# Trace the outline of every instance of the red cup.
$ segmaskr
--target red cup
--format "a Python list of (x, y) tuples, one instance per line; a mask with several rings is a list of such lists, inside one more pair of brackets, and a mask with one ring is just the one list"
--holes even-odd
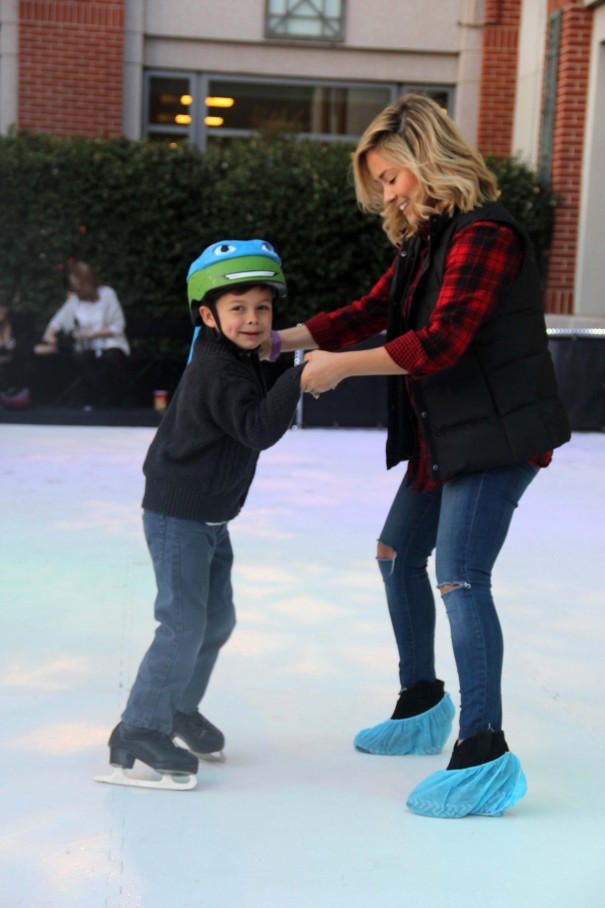
[(166, 409), (168, 405), (168, 391), (164, 390), (154, 390), (153, 393), (153, 404), (155, 412), (163, 413)]

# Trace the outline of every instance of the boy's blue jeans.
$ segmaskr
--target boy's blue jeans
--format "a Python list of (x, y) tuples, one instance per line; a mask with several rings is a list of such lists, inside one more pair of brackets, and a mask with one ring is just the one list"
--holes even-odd
[(158, 593), (155, 602), (155, 618), (159, 623), (153, 640), (141, 663), (122, 718), (127, 724), (171, 733), (174, 711), (194, 712), (203, 696), (220, 649), (228, 639), (235, 625), (235, 612), (232, 595), (231, 572), (233, 557), (227, 524), (215, 526), (201, 522), (174, 518), (144, 510), (143, 521), (145, 534), (154, 567)]
[(508, 532), (513, 513), (521, 497), (539, 469), (528, 462), (456, 476), (439, 488), (426, 492), (416, 492), (402, 481), (379, 540), (397, 553), (394, 558), (378, 558), (385, 585), (388, 605), (398, 649), (401, 688), (409, 688), (417, 682), (436, 679), (434, 659), (435, 605), (427, 570), (428, 557), (435, 548), (437, 587), (455, 587), (442, 594), (449, 621), (461, 695), (460, 738), (469, 738), (484, 729), (502, 730), (501, 680), (503, 644), (501, 629), (491, 593), (491, 571)]

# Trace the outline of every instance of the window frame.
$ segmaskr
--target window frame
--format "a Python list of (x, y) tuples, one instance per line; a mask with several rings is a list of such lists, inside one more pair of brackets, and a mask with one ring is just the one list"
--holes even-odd
[(189, 143), (194, 143), (195, 123), (195, 117), (192, 118), (192, 122), (186, 126), (175, 124), (168, 125), (152, 124), (149, 118), (149, 108), (151, 97), (151, 82), (153, 78), (171, 79), (171, 78), (188, 81), (189, 87), (189, 93), (193, 98), (191, 106), (193, 109), (197, 102), (195, 91), (197, 81), (195, 72), (190, 71), (164, 70), (155, 69), (144, 72), (142, 123), (142, 135), (145, 139), (148, 135), (159, 136), (163, 135), (168, 136), (176, 135), (185, 137)]
[[(264, 36), (267, 40), (276, 41), (285, 41), (318, 42), (322, 44), (339, 44), (344, 42), (346, 37), (346, 0), (339, 0), (341, 6), (338, 33), (330, 35), (307, 35), (289, 31), (277, 32), (271, 29), (269, 23), (270, 17), (281, 15), (270, 11), (271, 0), (265, 0)], [(283, 16), (283, 21), (287, 22), (289, 18), (294, 19), (291, 9), (287, 9)], [(299, 6), (300, 0), (284, 0), (287, 6)], [(315, 5), (322, 0), (307, 0)], [(325, 18), (318, 9), (318, 19)]]
[[(246, 138), (259, 133), (253, 129), (215, 128), (206, 126), (203, 116), (193, 115), (191, 123), (187, 126), (151, 124), (149, 120), (149, 106), (151, 94), (151, 83), (153, 78), (173, 78), (187, 81), (192, 99), (192, 110), (198, 112), (203, 109), (202, 100), (209, 96), (210, 84), (214, 81), (240, 83), (245, 80), (253, 84), (294, 85), (309, 87), (387, 90), (388, 103), (393, 103), (400, 95), (410, 91), (443, 92), (448, 96), (448, 110), (453, 116), (455, 97), (455, 86), (438, 84), (374, 82), (351, 80), (314, 79), (286, 77), (256, 76), (247, 78), (230, 73), (152, 69), (144, 71), (144, 90), (142, 136), (180, 136), (203, 151), (208, 147), (208, 141), (214, 136), (225, 138)], [(357, 143), (360, 134), (295, 133), (297, 138), (320, 141)]]

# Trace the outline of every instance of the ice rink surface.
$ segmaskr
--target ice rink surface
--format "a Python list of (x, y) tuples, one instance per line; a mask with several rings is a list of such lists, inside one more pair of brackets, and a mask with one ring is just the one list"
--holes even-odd
[[(231, 524), (236, 560), (234, 579), (239, 623), (219, 662), (202, 709), (227, 735), (225, 764), (200, 764), (198, 788), (186, 793), (100, 786), (92, 776), (108, 770), (107, 738), (124, 705), (129, 686), (153, 632), (154, 582), (141, 528), (142, 461), (154, 429), (2, 425), (0, 429), (0, 470), (2, 481), (0, 684), (1, 787), (0, 904), (3, 908), (359, 908), (408, 905), (414, 908), (603, 908), (605, 904), (605, 591), (605, 434), (576, 434), (531, 486), (520, 506), (494, 576), (494, 586), (505, 637), (504, 728), (528, 778), (529, 794), (501, 818), (429, 819), (410, 814), (404, 801), (416, 782), (446, 765), (456, 730), (441, 757), (376, 757), (354, 752), (352, 738), (359, 729), (389, 717), (397, 695), (396, 657), (374, 554), (375, 541), (403, 471), (385, 472), (382, 430), (294, 430), (263, 456), (245, 511)], [(438, 671), (458, 705), (458, 688), (443, 606), (438, 599)]]

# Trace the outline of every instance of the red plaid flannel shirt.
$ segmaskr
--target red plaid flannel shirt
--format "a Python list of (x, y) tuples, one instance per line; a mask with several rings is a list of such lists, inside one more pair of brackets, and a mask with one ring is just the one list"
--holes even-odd
[[(442, 286), (429, 325), (417, 331), (408, 331), (386, 344), (385, 348), (393, 360), (409, 373), (409, 381), (449, 368), (457, 362), (467, 349), (479, 327), (495, 308), (515, 279), (522, 261), (522, 248), (516, 233), (510, 227), (487, 221), (479, 221), (455, 234), (447, 255)], [(336, 350), (356, 343), (385, 329), (389, 296), (397, 259), (368, 293), (350, 305), (329, 313), (319, 313), (305, 324), (321, 349)], [(422, 434), (416, 431), (417, 444), (408, 466), (407, 478), (417, 490), (428, 490), (438, 485), (431, 480), (428, 457)], [(426, 249), (423, 244), (416, 271), (403, 304), (404, 322), (413, 298)], [(553, 456), (551, 452), (531, 459), (537, 466), (546, 466)]]

